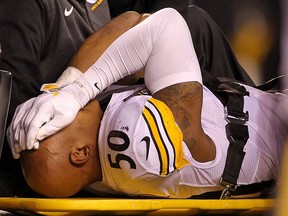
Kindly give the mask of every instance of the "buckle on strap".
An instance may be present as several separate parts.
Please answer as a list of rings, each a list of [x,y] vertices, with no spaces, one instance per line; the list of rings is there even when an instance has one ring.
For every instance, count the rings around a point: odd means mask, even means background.
[[[237,187],[237,185],[231,183],[226,181],[222,178],[220,180],[221,185],[224,185],[225,187],[225,188],[222,192],[220,198],[220,200],[225,199],[230,199],[231,197],[231,191],[236,191]]]
[[[248,111],[244,112],[234,112],[230,110],[229,111],[226,105],[224,111],[225,118],[228,123],[239,124],[243,125],[246,124],[246,123],[249,119],[249,115]]]

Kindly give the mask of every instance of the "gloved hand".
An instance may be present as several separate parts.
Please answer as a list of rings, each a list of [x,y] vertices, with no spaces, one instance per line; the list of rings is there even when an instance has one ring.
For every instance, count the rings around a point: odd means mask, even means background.
[[[19,158],[21,150],[30,149],[38,149],[39,145],[39,141],[65,127],[71,123],[80,109],[90,100],[83,91],[77,84],[73,83],[60,89],[54,88],[48,88],[45,84],[43,89],[47,91],[35,98],[33,98],[19,106],[16,110],[14,117],[8,129],[7,135],[10,147],[14,158]],[[48,84],[53,87],[58,87],[54,85]]]
[[[72,83],[83,74],[81,71],[74,67],[69,66],[61,75],[56,82],[59,86],[59,87],[63,87],[67,85]]]
[[[89,100],[94,98],[102,91],[112,83],[118,80],[127,74],[107,72],[98,66],[92,66],[81,76],[76,68],[71,67],[69,70],[76,71],[79,76],[73,83],[70,83],[74,80],[66,79],[65,71],[62,78],[55,83],[51,84],[45,84],[41,89],[46,92],[20,106],[15,113],[13,120],[8,130],[8,140],[13,154],[15,158],[19,158],[20,151],[26,149],[37,149],[39,146],[39,141],[55,133],[71,123],[79,110],[87,104]],[[59,87],[60,85],[64,87]]]
[[[20,158],[20,151],[25,149],[27,148],[23,147],[21,148],[19,140],[20,140],[19,134],[20,136],[19,130],[24,130],[20,124],[20,122],[23,118],[23,117],[30,109],[36,98],[35,97],[18,106],[15,112],[17,115],[15,114],[7,130],[7,133],[6,133],[8,141],[13,157],[16,159]]]

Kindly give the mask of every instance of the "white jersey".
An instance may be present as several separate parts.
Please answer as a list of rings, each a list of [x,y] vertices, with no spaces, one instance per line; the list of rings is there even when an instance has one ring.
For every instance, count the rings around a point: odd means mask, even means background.
[[[224,167],[229,143],[226,137],[225,128],[226,123],[223,105],[208,89],[204,87],[202,115],[202,125],[205,133],[211,137],[216,146],[216,155],[215,160],[203,163],[194,160],[183,140],[182,134],[174,120],[170,110],[166,105],[148,95],[134,96],[125,101],[122,101],[136,90],[114,94],[104,114],[100,129],[99,150],[103,176],[102,182],[90,185],[95,189],[100,185],[111,192],[121,194],[177,198],[185,198],[211,191],[222,190],[223,188],[219,183]],[[240,173],[238,184],[245,185],[277,178],[282,144],[285,134],[281,119],[273,108],[281,94],[270,94],[248,87],[247,88],[251,95],[245,98],[244,110],[249,112],[248,128],[250,137],[244,149],[246,153]]]

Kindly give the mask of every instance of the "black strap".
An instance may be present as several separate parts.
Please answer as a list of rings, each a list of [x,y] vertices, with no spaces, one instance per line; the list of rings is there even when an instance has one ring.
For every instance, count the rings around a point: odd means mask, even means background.
[[[228,198],[239,191],[241,192],[243,187],[237,185],[237,181],[242,165],[243,160],[245,156],[244,147],[249,137],[248,128],[246,124],[249,118],[248,112],[243,112],[244,102],[244,96],[249,96],[249,92],[245,88],[240,82],[227,78],[222,77],[214,78],[213,77],[209,80],[204,80],[206,85],[222,103],[226,110],[226,121],[227,119],[226,132],[227,138],[229,141],[229,148],[228,146],[226,161],[223,173],[220,181],[225,187],[224,191],[222,191],[221,198]],[[260,86],[254,86],[254,87],[264,91],[278,91],[277,88],[281,79],[283,79],[283,75],[275,78]]]
[[[250,199],[251,198],[274,198],[276,194],[277,190],[276,180],[270,180],[268,181],[264,181],[247,185],[242,185],[237,187],[237,190],[233,191],[231,191],[231,198],[244,198],[246,197]],[[212,192],[207,192],[202,194],[196,195],[191,196],[190,199],[218,199],[222,196],[222,191],[214,191]]]
[[[282,88],[281,83],[282,85],[285,81],[284,82],[285,76],[286,75],[280,75],[268,81],[263,84],[256,87],[257,88],[263,91],[272,92],[278,92],[282,90]]]
[[[243,112],[244,104],[244,96],[249,96],[249,92],[245,88],[245,87],[237,83],[231,83],[227,82],[229,83],[224,83],[219,86],[221,90],[227,94],[226,98],[225,111],[225,116],[227,121],[226,130],[226,135],[229,142],[229,148],[228,146],[226,161],[223,173],[220,182],[226,187],[222,194],[221,198],[227,198],[231,195],[231,191],[235,191],[237,187],[237,181],[245,154],[244,147],[249,137],[248,128],[246,124],[249,118],[248,112]]]
[[[235,191],[237,187],[237,181],[245,154],[244,147],[249,137],[248,128],[246,124],[249,117],[248,112],[243,112],[244,102],[244,96],[249,96],[249,93],[241,83],[237,83],[233,80],[226,78],[219,77],[219,78],[213,80],[213,82],[209,82],[207,87],[216,95],[225,107],[225,115],[227,121],[226,130],[226,135],[229,142],[229,148],[228,146],[226,161],[223,173],[219,182],[226,187],[222,193],[221,198],[229,198],[231,195],[231,191]]]

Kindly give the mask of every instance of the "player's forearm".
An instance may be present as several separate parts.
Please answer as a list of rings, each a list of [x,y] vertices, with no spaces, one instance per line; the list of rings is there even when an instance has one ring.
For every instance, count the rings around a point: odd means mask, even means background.
[[[112,20],[107,24],[95,32],[94,34],[87,38],[85,42],[81,46],[78,51],[71,60],[70,65],[71,66],[75,67],[81,71],[84,72],[92,65],[96,62],[103,53],[118,37],[138,23],[141,18],[141,15],[135,12],[127,12],[117,17]]]

